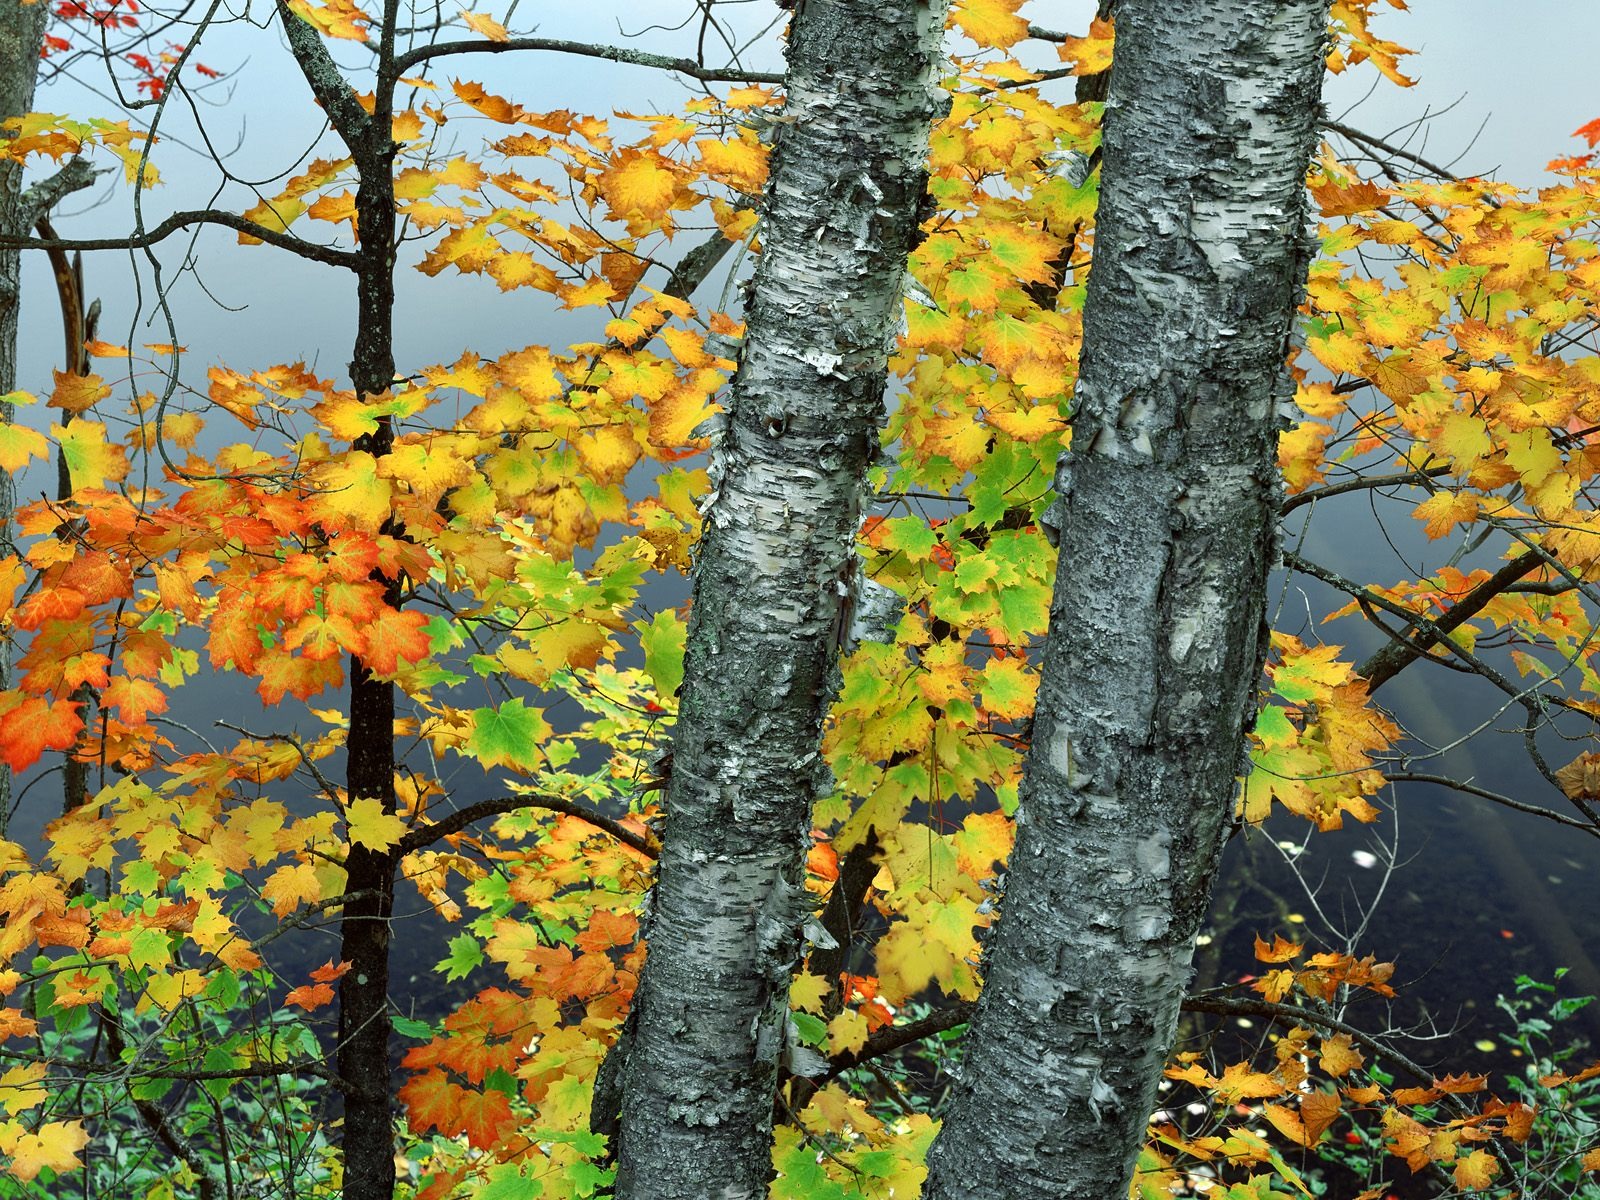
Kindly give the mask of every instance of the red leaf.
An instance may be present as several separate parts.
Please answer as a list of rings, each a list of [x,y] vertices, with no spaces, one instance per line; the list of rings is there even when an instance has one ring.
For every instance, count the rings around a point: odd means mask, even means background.
[[[449,1137],[465,1133],[471,1145],[479,1149],[488,1149],[502,1139],[516,1124],[508,1096],[498,1090],[474,1091],[450,1081],[444,1072],[436,1068],[413,1078],[399,1091],[399,1098],[407,1107],[409,1125],[413,1132],[420,1133],[433,1129]]]
[[[422,613],[414,610],[395,610],[386,606],[378,609],[374,623],[367,630],[367,647],[362,659],[373,672],[390,676],[398,670],[402,659],[414,663],[427,655],[432,642],[423,628],[429,619]]]
[[[326,983],[316,983],[295,988],[285,996],[284,1005],[295,1005],[307,1011],[314,1010],[331,1002],[335,994],[334,989]]]
[[[78,715],[78,703],[64,699],[50,701],[40,697],[21,698],[12,692],[8,697],[0,693],[0,757],[14,771],[21,772],[36,763],[45,750],[64,750],[72,747],[83,727],[83,722]]]

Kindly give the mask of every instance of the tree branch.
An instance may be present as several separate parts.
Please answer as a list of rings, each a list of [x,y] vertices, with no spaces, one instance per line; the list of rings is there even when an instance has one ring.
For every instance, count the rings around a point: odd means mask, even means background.
[[[495,54],[521,50],[557,52],[680,73],[704,82],[784,83],[784,74],[708,69],[691,59],[666,56],[627,48],[590,44],[560,39],[525,37],[499,42],[484,40],[467,40],[419,46],[395,58],[395,73],[400,76],[422,61],[445,56],[476,53]]]
[[[842,1052],[830,1059],[827,1073],[811,1081],[817,1089],[842,1072],[865,1063],[920,1040],[949,1030],[971,1019],[976,1004],[968,1002],[939,1010],[919,1020],[903,1025],[886,1026],[871,1034],[859,1050]]]
[[[1183,1011],[1219,1015],[1254,1015],[1279,1021],[1307,1024],[1348,1036],[1356,1043],[1400,1067],[1425,1084],[1431,1085],[1435,1079],[1432,1073],[1378,1039],[1339,1019],[1297,1006],[1264,1001],[1211,997],[1188,997],[1181,1004]],[[828,1071],[812,1082],[819,1088],[838,1074],[923,1039],[947,1031],[972,1019],[975,1003],[961,1003],[905,1025],[884,1027],[873,1033],[859,1050],[842,1052],[830,1059]]]
[[[138,1098],[129,1086],[128,1091],[140,1120],[167,1150],[187,1165],[197,1178],[200,1200],[216,1200],[222,1190],[204,1155],[185,1138],[173,1125],[166,1110],[154,1101]],[[116,1017],[102,1008],[100,1014],[107,1050],[112,1061],[120,1059],[126,1047],[122,1029]]]
[[[1444,167],[1440,166],[1417,154],[1373,136],[1338,121],[1325,119],[1320,123],[1324,129],[1341,135],[1371,150],[1394,156],[1431,173],[1440,179],[1455,180],[1461,178]]]
[[[95,170],[84,158],[74,157],[51,175],[33,184],[23,192],[20,200],[23,218],[19,223],[19,228],[28,228],[45,216],[66,196],[91,186],[97,176],[108,172]]]
[[[1367,681],[1369,695],[1441,641],[1443,636],[1474,616],[1510,586],[1543,565],[1544,559],[1541,553],[1529,551],[1503,565],[1497,572],[1462,596],[1413,639],[1403,642],[1388,642],[1355,668]]]
[[[1338,495],[1360,490],[1371,490],[1385,487],[1424,483],[1428,479],[1449,473],[1453,469],[1446,465],[1422,470],[1378,476],[1363,477],[1303,492],[1286,499],[1280,507],[1280,515],[1285,515],[1299,507]]]
[[[1600,837],[1600,828],[1591,821],[1581,820],[1538,806],[1525,803],[1465,781],[1460,781],[1447,776],[1406,771],[1402,772],[1384,772],[1384,778],[1388,783],[1413,782],[1434,784],[1491,801],[1502,806],[1537,816],[1579,829],[1594,836]]]
[[[277,10],[291,51],[313,94],[324,110],[335,130],[352,154],[360,156],[370,129],[371,120],[318,34],[312,26],[293,13],[284,0],[277,0]]]
[[[1298,1006],[1265,1001],[1214,997],[1189,997],[1181,1005],[1183,1011],[1221,1015],[1252,1015],[1288,1023],[1303,1023],[1348,1036],[1352,1041],[1401,1068],[1424,1085],[1431,1086],[1436,1081],[1433,1073],[1382,1041],[1341,1020]],[[1454,1097],[1450,1097],[1456,1104],[1461,1103]]]
[[[655,859],[660,851],[653,838],[642,836],[618,821],[588,806],[561,797],[538,795],[520,795],[502,797],[476,803],[456,811],[436,822],[410,830],[392,849],[396,857],[408,854],[458,832],[480,819],[530,808],[537,808],[562,813],[582,820],[609,834],[648,858]]]
[[[184,210],[173,214],[152,229],[129,237],[93,239],[46,239],[0,234],[0,244],[25,249],[53,249],[82,251],[143,249],[154,245],[179,231],[198,224],[211,224],[230,228],[310,260],[354,270],[358,261],[356,253],[304,241],[297,237],[273,230],[241,216],[216,210]]]

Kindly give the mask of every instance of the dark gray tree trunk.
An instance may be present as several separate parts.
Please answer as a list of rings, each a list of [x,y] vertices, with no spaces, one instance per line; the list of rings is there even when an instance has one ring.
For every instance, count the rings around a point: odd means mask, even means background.
[[[666,831],[624,1083],[617,1190],[619,1200],[647,1197],[740,1200],[767,1194],[774,1092],[788,1032],[788,991],[810,906],[802,880],[812,804],[823,770],[819,749],[854,572],[865,472],[878,447],[887,357],[900,321],[905,260],[917,233],[929,125],[945,104],[935,85],[946,6],[943,0],[804,0],[790,28],[788,90],[764,204],[763,249],[747,309],[747,334],[721,440],[697,563],[681,710],[674,742]]]
[[[43,37],[49,13],[48,3],[24,3],[20,0],[0,0],[0,121],[25,114],[32,109]],[[20,250],[0,245],[0,396],[16,389],[20,284]],[[33,220],[32,206],[23,201],[21,164],[0,158],[0,235],[24,236]],[[10,522],[15,505],[15,483],[6,472],[0,472],[0,558],[11,550]],[[0,835],[11,807],[11,770],[0,764]],[[13,660],[10,642],[0,638],[0,692],[11,686]],[[15,419],[12,404],[0,403],[0,425]]]
[[[1263,651],[1263,606],[1279,490],[1274,444],[1292,388],[1284,364],[1310,249],[1303,183],[1318,118],[1328,0],[1220,0],[1204,5],[1118,0],[1116,53],[1105,120],[1103,181],[1070,448],[1057,471],[1059,560],[1038,708],[1000,922],[984,954],[985,986],[966,1043],[962,1077],[931,1155],[927,1199],[1015,1197],[1109,1200],[1126,1195],[1190,973],[1193,943],[1229,822]]]

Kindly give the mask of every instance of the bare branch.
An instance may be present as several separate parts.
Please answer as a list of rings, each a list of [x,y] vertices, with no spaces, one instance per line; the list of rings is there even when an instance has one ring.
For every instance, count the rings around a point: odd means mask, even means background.
[[[152,229],[129,237],[92,239],[44,239],[0,234],[0,245],[13,246],[20,249],[82,251],[111,250],[124,251],[152,247],[175,233],[195,225],[208,224],[230,228],[310,260],[354,270],[359,257],[353,252],[307,242],[297,237],[273,230],[241,216],[213,209],[182,211],[172,214]]]
[[[1300,1006],[1257,1000],[1210,996],[1188,998],[1181,1003],[1183,1011],[1221,1015],[1244,1015],[1259,1016],[1286,1023],[1303,1023],[1348,1036],[1352,1041],[1384,1059],[1400,1067],[1424,1085],[1432,1085],[1435,1080],[1434,1074],[1384,1042],[1337,1018]],[[1457,1097],[1451,1096],[1447,1100],[1458,1106],[1462,1104]]]
[[[1384,1042],[1337,1018],[1303,1007],[1257,1000],[1209,996],[1187,998],[1181,1003],[1183,1011],[1219,1015],[1253,1015],[1290,1023],[1303,1023],[1348,1036],[1356,1043],[1400,1067],[1425,1084],[1433,1083],[1433,1074]],[[962,1003],[932,1013],[928,1016],[908,1024],[881,1028],[870,1036],[859,1050],[842,1052],[831,1059],[826,1073],[814,1081],[818,1087],[842,1072],[929,1037],[947,1031],[971,1020],[976,1004]]]
[[[1447,776],[1426,773],[1405,771],[1405,772],[1384,772],[1384,779],[1389,783],[1412,782],[1433,784],[1491,801],[1502,806],[1537,816],[1579,829],[1594,836],[1600,837],[1600,828],[1590,821],[1576,819],[1542,807],[1526,803],[1481,787],[1466,781],[1457,780]]]
[[[1419,155],[1338,121],[1325,119],[1321,124],[1324,129],[1334,132],[1370,149],[1399,158],[1432,174],[1441,179],[1456,180],[1460,178],[1446,168],[1438,165]]]
[[[91,186],[96,177],[107,172],[94,170],[84,158],[74,157],[51,175],[33,184],[21,196],[22,219],[18,227],[27,228],[45,216],[66,196]]]
[[[858,1050],[842,1052],[830,1059],[827,1072],[811,1082],[818,1088],[842,1072],[870,1061],[910,1044],[949,1030],[970,1020],[975,1008],[975,1003],[961,1003],[946,1009],[938,1010],[919,1020],[903,1025],[886,1026],[874,1032]]]
[[[484,40],[467,40],[419,46],[396,57],[394,71],[400,76],[420,62],[444,56],[481,53],[494,54],[525,50],[563,53],[684,74],[703,82],[727,82],[783,84],[783,74],[705,68],[691,59],[667,56],[621,47],[591,44],[561,39],[526,37],[499,42]]]
[[[1441,466],[1422,470],[1376,476],[1365,476],[1300,493],[1286,499],[1280,507],[1280,514],[1286,514],[1302,506],[1338,495],[1360,490],[1373,490],[1389,487],[1423,483],[1430,478],[1448,474],[1453,468],[1446,466]]]

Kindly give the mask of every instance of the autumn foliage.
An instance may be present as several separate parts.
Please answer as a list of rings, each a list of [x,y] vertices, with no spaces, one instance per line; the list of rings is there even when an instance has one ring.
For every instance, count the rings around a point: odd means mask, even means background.
[[[0,558],[0,621],[18,649],[16,686],[0,695],[0,757],[26,779],[69,756],[89,767],[91,799],[50,821],[43,846],[0,843],[0,1034],[12,1056],[0,1081],[0,1147],[12,1180],[47,1188],[82,1167],[95,1139],[185,1095],[229,1105],[276,1073],[327,1082],[326,1024],[348,963],[285,975],[269,966],[278,943],[338,917],[352,848],[398,854],[408,904],[453,923],[437,971],[469,996],[438,1022],[400,1018],[408,1196],[595,1196],[607,1185],[605,1138],[589,1130],[596,1077],[625,1020],[643,953],[639,922],[659,825],[656,783],[682,677],[684,614],[644,599],[657,580],[684,594],[707,495],[708,431],[742,334],[731,288],[686,292],[651,270],[709,236],[734,258],[760,250],[759,199],[780,90],[734,84],[660,114],[535,112],[474,82],[416,78],[393,119],[395,196],[424,275],[482,275],[495,294],[528,288],[592,319],[592,341],[408,364],[387,394],[363,395],[308,364],[196,364],[169,345],[90,344],[94,369],[8,396],[23,415],[0,429],[0,468],[16,475],[60,455],[72,496],[34,501],[15,514],[16,551]],[[901,381],[859,546],[868,575],[904,602],[892,639],[850,652],[824,747],[837,785],[818,800],[807,884],[820,906],[850,881],[852,948],[793,982],[794,1024],[822,1061],[860,1055],[911,1014],[972,1001],[981,987],[981,939],[999,900],[1055,562],[1039,522],[1069,424],[1096,202],[1099,101],[1065,102],[1045,71],[1092,77],[1110,62],[1112,28],[1098,21],[1044,63],[1017,0],[957,5],[951,112],[932,134],[931,199],[892,369]],[[1344,613],[1383,614],[1426,654],[1498,672],[1474,647],[1509,634],[1519,690],[1546,679],[1545,704],[1600,715],[1588,588],[1600,566],[1600,529],[1588,500],[1600,420],[1600,360],[1576,343],[1600,286],[1600,171],[1582,156],[1537,195],[1483,180],[1368,179],[1326,149],[1311,177],[1323,246],[1305,300],[1295,408],[1280,445],[1291,507],[1361,476],[1392,476],[1430,538],[1483,529],[1529,560],[1522,589],[1478,595],[1494,568],[1453,562],[1424,579],[1359,583]],[[1371,1119],[1408,1170],[1442,1168],[1462,1190],[1490,1187],[1526,1129],[1526,1112],[1461,1076],[1385,1086],[1371,1045],[1308,1018],[1355,994],[1389,997],[1392,966],[1274,938],[1247,995],[1288,1014],[1268,1061],[1215,1063],[1184,1050],[1169,1074],[1217,1102],[1211,1132],[1155,1121],[1135,1194],[1178,1195],[1196,1173],[1301,1193],[1284,1148],[1314,1149],[1346,1120]],[[1245,823],[1285,809],[1324,831],[1376,817],[1399,727],[1337,644],[1275,633],[1239,804]],[[915,1195],[935,1121],[926,1103],[897,1105],[842,1073],[790,1085],[801,1102],[775,1137],[776,1196]],[[302,233],[345,250],[359,246],[352,159],[315,156],[248,210],[239,240]],[[343,699],[352,661],[399,688],[397,805],[348,796],[337,778],[350,727]],[[127,121],[34,114],[17,123],[5,151],[21,162],[112,155],[130,186],[155,187],[160,149]],[[1334,71],[1368,62],[1399,83],[1402,50],[1372,33],[1370,3],[1335,3]],[[262,1179],[288,1164],[331,1194],[338,1154],[311,1111],[281,1160],[238,1160]],[[218,675],[245,681],[269,715],[200,729],[185,688]],[[289,3],[327,39],[364,40],[374,19],[352,3]],[[115,1029],[123,1050],[85,1049],[93,1024]],[[159,99],[166,76],[146,57],[138,87]],[[1600,803],[1588,775],[1567,775],[1570,797]],[[466,14],[477,36],[507,38],[494,18]],[[1471,618],[1437,625],[1466,596]],[[96,1098],[76,1109],[68,1077]]]

